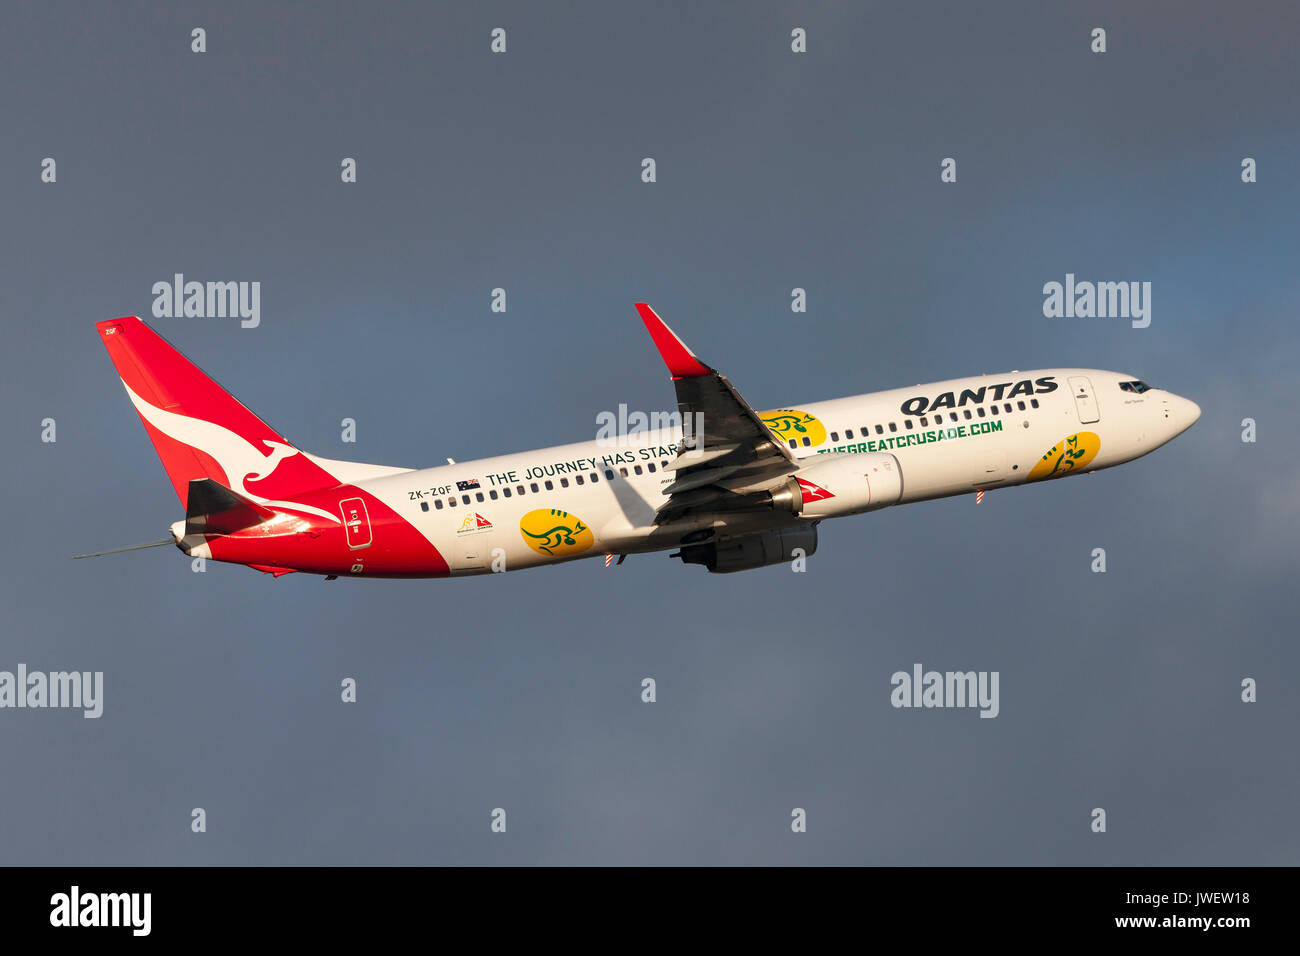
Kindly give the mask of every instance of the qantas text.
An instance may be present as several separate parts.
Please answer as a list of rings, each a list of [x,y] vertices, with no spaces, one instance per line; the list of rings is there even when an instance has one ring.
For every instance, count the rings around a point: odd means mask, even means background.
[[[1045,394],[1056,390],[1058,386],[1053,376],[1046,376],[1033,380],[1024,380],[1017,383],[1008,382],[962,390],[959,397],[953,392],[942,393],[931,400],[925,397],[914,397],[903,402],[899,409],[906,415],[916,416],[944,408],[950,409],[972,403],[977,405],[986,402],[986,393],[990,401],[1000,401],[1022,395]]]

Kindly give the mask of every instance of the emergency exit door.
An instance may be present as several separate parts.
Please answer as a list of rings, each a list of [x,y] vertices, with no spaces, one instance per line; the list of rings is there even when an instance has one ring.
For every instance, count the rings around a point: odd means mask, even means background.
[[[1068,377],[1068,383],[1071,388],[1079,418],[1081,424],[1093,423],[1099,421],[1099,412],[1097,402],[1090,380],[1085,376]]]
[[[347,542],[350,549],[356,550],[368,547],[372,544],[372,531],[364,501],[360,496],[341,500],[339,505],[343,520]]]

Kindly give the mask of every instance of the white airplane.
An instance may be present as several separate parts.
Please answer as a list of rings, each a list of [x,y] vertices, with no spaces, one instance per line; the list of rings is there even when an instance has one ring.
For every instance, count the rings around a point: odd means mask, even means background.
[[[1196,403],[1123,374],[1092,369],[1060,368],[966,378],[756,412],[723,375],[701,362],[646,304],[636,306],[672,377],[680,411],[667,427],[420,470],[327,460],[299,450],[240,404],[136,316],[97,323],[102,340],[187,512],[166,539],[136,548],[175,543],[186,555],[242,564],[273,575],[302,571],[334,577],[448,577],[516,570],[584,558],[677,549],[675,556],[719,573],[787,562],[816,552],[819,522],[902,504],[1097,471],[1141,457],[1188,429],[1201,415]]]

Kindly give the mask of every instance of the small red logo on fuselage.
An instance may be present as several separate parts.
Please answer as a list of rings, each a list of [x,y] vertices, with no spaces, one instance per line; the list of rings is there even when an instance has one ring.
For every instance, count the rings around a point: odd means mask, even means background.
[[[802,490],[802,500],[806,503],[812,501],[828,499],[836,497],[833,493],[805,479],[796,477],[796,479]]]

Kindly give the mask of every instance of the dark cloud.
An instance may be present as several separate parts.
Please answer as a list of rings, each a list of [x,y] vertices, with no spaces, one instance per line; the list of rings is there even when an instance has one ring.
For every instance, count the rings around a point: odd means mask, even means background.
[[[21,3],[0,12],[6,202],[0,230],[5,536],[0,562],[0,666],[105,671],[105,714],[0,712],[5,860],[16,863],[1284,863],[1296,859],[1295,671],[1295,383],[1296,13],[1289,5],[776,5],[404,7],[384,13],[347,5],[132,8]],[[215,566],[199,576],[169,548],[73,563],[70,554],[159,537],[180,509],[91,326],[99,318],[150,311],[150,285],[175,273],[263,282],[261,328],[218,320],[158,320],[159,330],[299,445],[323,455],[423,466],[582,439],[602,409],[671,407],[673,394],[631,305],[645,298],[760,408],[988,371],[1068,364],[1126,370],[1201,402],[1197,427],[1143,460],[1090,478],[925,504],[826,525],[809,574],[774,568],[719,578],[654,555],[606,571],[598,560],[485,580],[336,583]],[[1001,671],[1001,716],[890,708],[889,675],[914,664]],[[1042,318],[1040,286],[1066,274],[1153,282],[1153,324]],[[1088,53],[1091,27],[1108,28],[1110,53]],[[493,26],[508,29],[509,54],[487,54]],[[58,185],[38,183],[41,157],[58,158]],[[188,53],[191,27],[208,27],[208,54]],[[789,29],[808,28],[809,54],[789,53]],[[359,183],[338,183],[341,157],[358,158]],[[1244,676],[1260,679],[1260,703],[1238,702]],[[342,677],[358,678],[359,703],[337,702]],[[937,182],[942,157],[958,158],[958,184]],[[1091,548],[1108,548],[1108,574],[1088,573]],[[1259,183],[1239,183],[1241,157],[1259,160]],[[358,420],[358,445],[338,443],[342,417]],[[489,834],[490,810],[508,810],[508,836]],[[808,834],[789,833],[791,807],[808,809]],[[1094,806],[1108,809],[1108,835],[1087,831]],[[791,287],[808,289],[808,314],[788,311]],[[487,311],[494,286],[509,289],[508,313]],[[658,679],[658,703],[639,703],[641,677]],[[639,183],[641,157],[657,158],[659,182]],[[1239,442],[1242,418],[1259,420],[1258,444]],[[209,833],[189,833],[194,806],[208,810]],[[38,442],[44,417],[58,420],[58,444]]]

